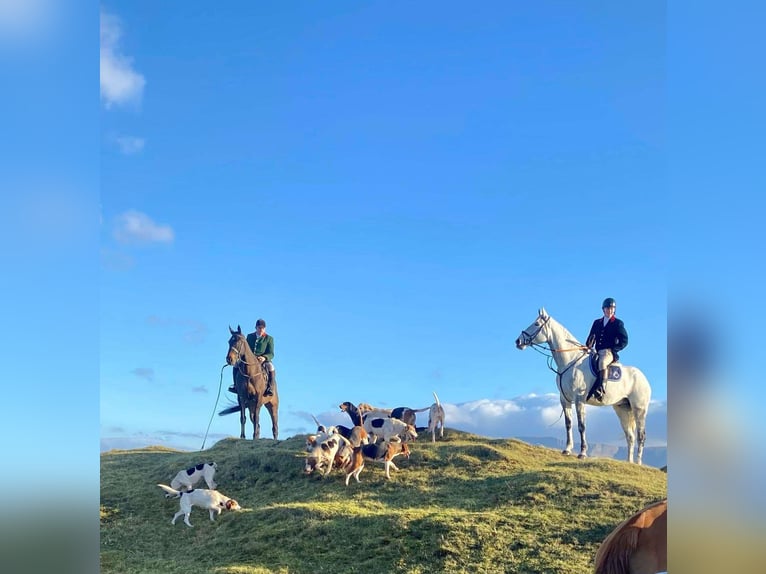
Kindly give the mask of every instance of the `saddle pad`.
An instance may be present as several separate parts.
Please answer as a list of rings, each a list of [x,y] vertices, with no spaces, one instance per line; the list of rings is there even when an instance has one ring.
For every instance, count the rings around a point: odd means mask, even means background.
[[[616,381],[620,380],[622,375],[621,366],[619,363],[613,363],[608,366],[607,371],[607,381]],[[589,362],[591,372],[595,377],[598,373],[597,362],[597,355],[591,355]]]

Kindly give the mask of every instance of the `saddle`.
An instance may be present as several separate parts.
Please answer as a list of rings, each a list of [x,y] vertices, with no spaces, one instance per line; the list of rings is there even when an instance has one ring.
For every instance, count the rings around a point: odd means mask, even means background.
[[[607,366],[607,381],[620,381],[622,374],[622,365],[616,361]],[[591,353],[589,363],[591,372],[594,376],[598,376],[598,356]]]
[[[248,376],[245,384],[248,394],[251,397],[256,396],[257,393],[253,379]],[[268,372],[266,368],[261,364],[260,368],[260,372],[264,378],[264,380],[268,385]]]

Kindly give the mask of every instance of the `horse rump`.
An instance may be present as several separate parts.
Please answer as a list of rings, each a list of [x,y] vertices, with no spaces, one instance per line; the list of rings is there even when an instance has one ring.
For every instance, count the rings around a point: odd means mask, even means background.
[[[667,571],[667,498],[646,507],[621,523],[606,537],[598,549],[594,562],[594,574],[654,574]]]

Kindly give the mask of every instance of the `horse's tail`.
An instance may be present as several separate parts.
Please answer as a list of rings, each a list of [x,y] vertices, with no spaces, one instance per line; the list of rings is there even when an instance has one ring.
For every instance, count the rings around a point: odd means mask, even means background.
[[[625,521],[612,531],[601,544],[596,554],[594,565],[594,574],[630,574],[630,557],[638,545],[639,529],[636,525],[632,524],[632,518]]]
[[[235,405],[230,407],[229,407],[218,412],[219,416],[222,416],[241,411],[239,405]]]

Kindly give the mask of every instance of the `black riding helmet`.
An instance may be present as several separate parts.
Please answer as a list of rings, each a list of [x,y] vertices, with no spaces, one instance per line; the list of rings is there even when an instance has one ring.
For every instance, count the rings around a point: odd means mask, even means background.
[[[266,323],[265,320],[261,319],[258,319],[256,322],[255,327],[257,328],[260,326],[266,327]]]
[[[616,303],[615,299],[611,298],[607,298],[603,301],[602,308],[606,308],[614,306],[616,307]]]

